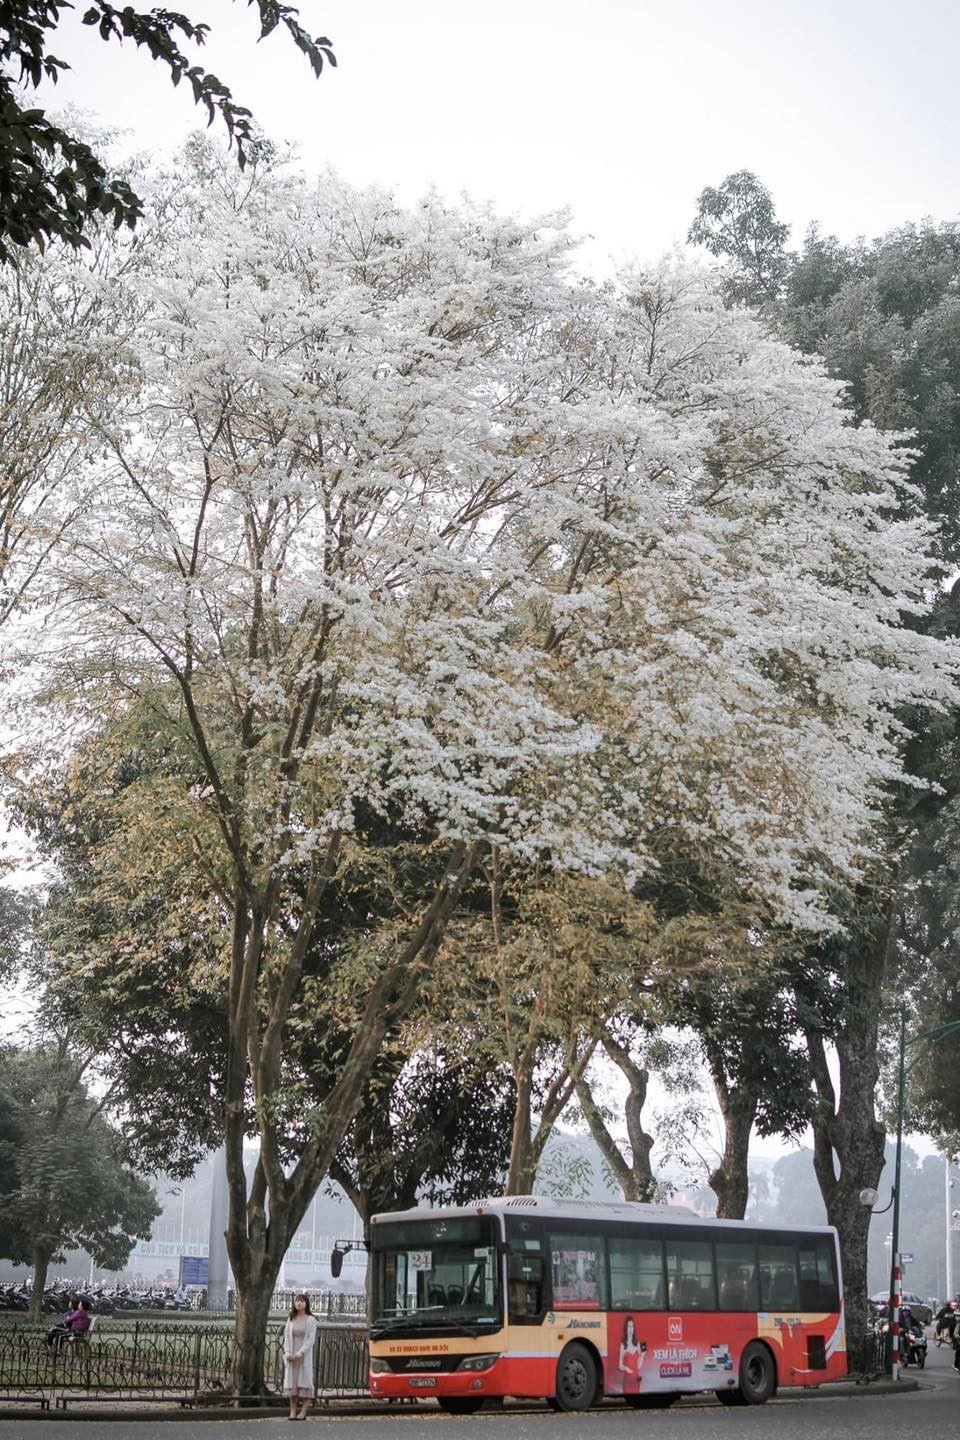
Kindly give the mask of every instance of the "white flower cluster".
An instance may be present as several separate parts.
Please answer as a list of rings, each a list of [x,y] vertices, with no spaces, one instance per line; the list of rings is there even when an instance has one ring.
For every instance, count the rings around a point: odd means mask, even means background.
[[[302,865],[364,806],[452,838],[481,839],[558,866],[634,879],[656,866],[661,834],[726,857],[785,922],[822,925],[821,886],[867,853],[881,790],[900,774],[901,723],[908,707],[949,702],[957,655],[902,624],[924,608],[928,542],[893,442],[844,415],[839,387],[766,334],[750,316],[724,310],[705,275],[677,260],[600,289],[570,278],[564,233],[430,201],[404,212],[387,196],[268,174],[227,185],[223,173],[188,176],[157,253],[116,280],[138,320],[109,428],[100,420],[96,485],[52,551],[36,627],[18,623],[15,643],[38,686],[69,687],[77,721],[139,692],[205,743],[219,781],[196,803],[230,805],[265,864]]]

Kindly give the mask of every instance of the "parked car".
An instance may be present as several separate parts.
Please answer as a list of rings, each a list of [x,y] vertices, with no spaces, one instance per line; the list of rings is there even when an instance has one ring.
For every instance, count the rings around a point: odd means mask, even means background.
[[[929,1304],[918,1295],[905,1291],[902,1295],[902,1303],[910,1306],[914,1315],[922,1325],[932,1324],[933,1312]],[[886,1309],[889,1298],[889,1292],[876,1292],[868,1298],[872,1306]]]

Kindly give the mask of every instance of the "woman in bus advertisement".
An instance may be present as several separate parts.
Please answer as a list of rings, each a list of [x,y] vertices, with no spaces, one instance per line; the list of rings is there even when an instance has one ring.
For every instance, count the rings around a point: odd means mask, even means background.
[[[618,1354],[618,1363],[615,1388],[615,1393],[639,1393],[641,1380],[640,1371],[647,1347],[638,1341],[635,1317],[629,1314],[624,1320],[622,1334]]]

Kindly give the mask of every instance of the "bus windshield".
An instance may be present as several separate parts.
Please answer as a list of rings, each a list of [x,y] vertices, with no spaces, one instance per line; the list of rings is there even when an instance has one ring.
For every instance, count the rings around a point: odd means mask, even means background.
[[[458,1217],[377,1225],[371,1235],[373,1270],[371,1333],[419,1331],[426,1328],[475,1334],[502,1323],[502,1303],[495,1221],[488,1217]]]

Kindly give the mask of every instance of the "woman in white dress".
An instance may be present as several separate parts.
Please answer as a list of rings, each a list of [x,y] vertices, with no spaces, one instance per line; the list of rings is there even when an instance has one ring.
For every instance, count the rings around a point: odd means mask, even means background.
[[[293,1296],[292,1308],[285,1326],[283,1339],[285,1363],[284,1392],[289,1398],[290,1408],[288,1420],[305,1420],[314,1394],[313,1373],[313,1349],[317,1332],[317,1320],[311,1315],[309,1298],[304,1293]]]

